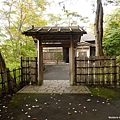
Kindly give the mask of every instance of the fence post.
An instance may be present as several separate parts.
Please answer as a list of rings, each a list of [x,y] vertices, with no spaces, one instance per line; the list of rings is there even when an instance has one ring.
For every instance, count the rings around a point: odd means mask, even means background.
[[[112,63],[112,85],[115,86],[117,85],[116,74],[116,57],[111,57]]]
[[[75,79],[74,83],[76,86],[77,80],[77,74],[76,76],[77,72],[77,68],[76,61],[77,63],[76,58],[75,56]]]
[[[32,66],[28,65],[28,76],[29,84],[31,85],[32,84],[31,77],[31,67]]]
[[[2,88],[2,94],[6,93],[5,92],[5,84],[3,74],[4,74],[4,70],[2,68],[1,71],[1,76],[2,82],[1,80]]]
[[[16,86],[16,69],[13,69],[13,74],[15,86]]]
[[[25,83],[24,84],[23,77],[23,58],[21,56],[21,86],[19,87],[23,87]]]
[[[105,71],[104,73],[105,69],[105,56],[102,56],[101,59],[100,63],[101,63],[100,67],[101,66],[100,70],[101,76],[100,81],[100,85],[104,86],[105,82],[104,83],[105,79],[105,73],[104,75]]]
[[[36,74],[35,72],[36,75],[35,78],[35,82],[38,83],[38,67],[37,60],[38,60],[36,56],[35,59],[36,67],[35,65],[36,70]]]
[[[119,63],[116,67],[116,81],[117,81],[116,85],[119,86],[120,84],[120,67]]]
[[[19,83],[21,83],[21,68],[18,68],[19,73],[18,71],[19,75]]]
[[[26,76],[26,80],[25,83],[28,84],[29,82],[28,83],[29,79],[28,81],[29,68],[29,57],[26,57],[26,74],[25,72]]]
[[[119,64],[118,76],[118,81],[119,79],[118,84],[120,87],[120,66]]]
[[[11,88],[9,76],[9,72],[10,72],[8,68],[6,68],[6,73],[7,79],[6,83],[7,81],[7,85],[8,91],[6,92],[11,93]]]

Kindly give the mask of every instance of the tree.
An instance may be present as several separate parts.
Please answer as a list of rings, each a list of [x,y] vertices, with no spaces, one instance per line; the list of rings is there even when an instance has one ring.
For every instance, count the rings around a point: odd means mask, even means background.
[[[48,23],[52,25],[57,26],[63,24],[64,24],[63,17],[62,19],[60,14],[55,15],[51,13],[47,16],[49,17]]]
[[[103,43],[104,47],[104,53],[107,55],[111,56],[115,55],[116,56],[120,56],[120,46],[119,48],[120,44],[120,8],[116,8],[118,9],[115,9],[112,13],[107,16],[106,17],[106,22],[105,20],[106,25],[104,35],[104,39]]]
[[[95,29],[93,30],[95,30],[96,44],[96,56],[103,56],[104,55],[103,52],[103,44],[102,46],[103,40],[103,11],[102,0],[97,0],[97,7],[96,11],[95,24]],[[109,0],[105,0],[107,1],[104,1],[104,5],[107,5],[109,3],[119,5],[120,3],[120,1],[118,0],[113,1]]]
[[[62,60],[63,57],[61,53],[59,52],[54,53],[54,56],[53,56],[56,60],[57,65],[58,65],[58,61],[61,60]]]
[[[94,28],[95,31],[96,42],[95,40],[96,43],[96,56],[103,56],[102,42],[103,36],[103,9],[101,0],[97,0],[97,7],[96,11],[95,24],[95,30]]]
[[[96,15],[95,22],[94,26],[95,24],[94,28],[96,39],[96,56],[102,56],[103,54],[102,45],[103,31],[103,12],[102,1],[101,0],[97,0],[97,4]],[[63,3],[63,9],[65,9],[65,5]],[[64,2],[71,1],[69,0],[64,0]],[[71,14],[73,15],[77,16],[75,15],[79,16],[76,14]],[[93,6],[95,6],[94,3]]]
[[[120,0],[113,0],[115,1],[111,0],[99,0],[94,1],[96,0],[91,0],[92,6],[95,7],[95,2],[97,2],[96,14],[95,21],[95,28],[94,26],[95,30],[94,28],[96,39],[96,55],[98,56],[102,56],[103,54],[102,42],[103,40],[103,5],[107,6],[109,4],[113,4],[117,6],[119,6],[120,4]],[[73,0],[63,0],[62,3],[69,2],[67,1],[72,1],[73,3]],[[64,3],[63,8],[65,5]],[[103,3],[101,2],[103,1]]]
[[[96,13],[95,22],[95,26],[94,30],[95,30],[96,44],[96,56],[102,56],[103,54],[103,13],[102,0],[97,0],[97,6]],[[105,0],[104,3],[104,5],[108,5],[110,2],[110,4],[119,5],[120,4],[120,0],[115,0],[113,1],[109,0]]]
[[[46,3],[45,0],[3,0],[3,6],[0,11],[1,15],[0,20],[4,22],[1,24],[0,25],[2,29],[1,32],[0,36],[4,36],[4,41],[0,47],[1,52],[5,59],[7,67],[11,67],[11,69],[15,67],[19,67],[20,63],[20,57],[23,56],[36,56],[36,50],[34,46],[34,41],[30,38],[23,36],[21,33],[29,27],[30,27],[34,24],[36,26],[43,26],[47,24],[46,20],[43,17],[43,13],[45,10],[45,5],[47,5],[47,1]]]

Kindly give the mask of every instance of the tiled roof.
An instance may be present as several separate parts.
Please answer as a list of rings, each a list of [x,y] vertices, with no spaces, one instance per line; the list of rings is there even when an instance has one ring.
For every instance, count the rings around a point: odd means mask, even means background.
[[[49,43],[49,46],[52,42],[52,44],[54,43],[58,43],[58,41],[61,45],[66,44],[64,45],[69,45],[70,43],[71,36],[73,41],[76,46],[78,41],[79,42],[81,38],[82,35],[87,33],[82,27],[78,26],[69,26],[71,27],[67,26],[51,27],[45,26],[47,27],[36,27],[32,26],[32,28],[28,29],[29,30],[23,32],[22,34],[26,35],[27,36],[32,36],[34,38],[34,42],[37,42],[37,40],[42,40],[42,43],[47,44]]]
[[[86,32],[82,27],[78,26],[65,26],[53,27],[49,26],[43,27],[36,27],[32,26],[32,28],[28,29],[28,30],[23,32],[22,34],[24,34],[28,36],[30,36],[34,34],[43,34],[41,35],[46,34],[69,34],[67,33],[71,34],[69,33],[78,34],[82,34],[80,33],[85,34],[86,34]]]

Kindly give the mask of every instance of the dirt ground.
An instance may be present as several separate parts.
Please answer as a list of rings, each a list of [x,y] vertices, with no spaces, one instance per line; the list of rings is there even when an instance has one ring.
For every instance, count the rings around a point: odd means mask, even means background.
[[[100,97],[94,96],[89,94],[85,95],[81,94],[17,94],[13,96],[10,102],[8,102],[4,99],[0,104],[0,120],[116,120],[120,119],[120,101],[112,101],[108,99],[104,99]],[[7,97],[10,98],[10,97],[11,96]]]
[[[42,94],[26,94],[18,93],[13,96],[8,95],[3,98],[5,99],[0,99],[0,120],[116,120],[120,119],[120,99],[115,100],[111,100],[99,97],[100,96],[94,96],[90,94]],[[44,79],[53,80],[60,80],[58,79],[68,80],[69,78],[69,67],[68,65],[66,66],[47,66],[44,75]]]

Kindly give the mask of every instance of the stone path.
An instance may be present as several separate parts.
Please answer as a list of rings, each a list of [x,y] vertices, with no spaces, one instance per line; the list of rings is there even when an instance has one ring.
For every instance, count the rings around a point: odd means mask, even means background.
[[[67,64],[63,65],[46,65],[45,67],[44,76],[44,80],[69,80],[69,65],[65,65]]]
[[[17,92],[20,93],[75,93],[84,94],[88,94],[90,93],[89,89],[85,86],[84,85],[74,86],[70,86],[69,84],[69,80],[44,80],[44,82],[42,86],[32,85],[26,86],[19,91]]]

